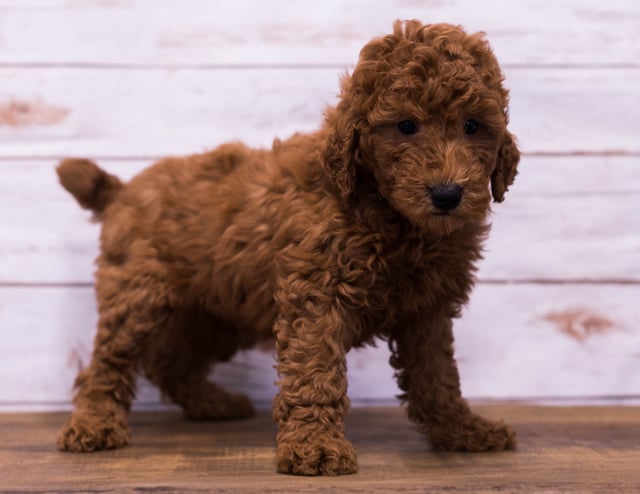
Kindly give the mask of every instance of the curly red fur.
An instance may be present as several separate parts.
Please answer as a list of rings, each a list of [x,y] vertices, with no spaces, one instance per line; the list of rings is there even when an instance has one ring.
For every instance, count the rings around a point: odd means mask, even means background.
[[[83,205],[100,213],[103,224],[95,285],[100,315],[93,357],[76,382],[75,409],[57,441],[62,450],[86,452],[128,444],[127,416],[135,390],[135,375],[139,369],[192,419],[226,419],[250,416],[254,411],[247,397],[229,393],[206,379],[212,364],[230,359],[236,351],[275,336],[280,381],[273,407],[277,428],[277,469],[281,472],[309,475],[353,473],[357,468],[355,451],[344,435],[344,420],[349,408],[345,356],[349,349],[373,342],[376,337],[388,340],[397,377],[410,417],[436,448],[477,451],[513,448],[515,434],[506,426],[474,415],[462,397],[453,352],[452,322],[468,299],[487,226],[491,194],[500,202],[514,178],[519,155],[507,125],[508,96],[499,65],[482,35],[467,35],[458,26],[397,22],[392,34],[366,44],[351,76],[344,79],[339,104],[327,112],[324,126],[316,132],[274,142],[272,150],[255,150],[233,142],[206,154],[162,160],[124,185],[88,161],[66,161],[59,170],[63,184]]]

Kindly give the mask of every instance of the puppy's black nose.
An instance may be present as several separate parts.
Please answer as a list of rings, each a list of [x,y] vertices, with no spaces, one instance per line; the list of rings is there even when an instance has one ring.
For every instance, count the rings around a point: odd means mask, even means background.
[[[461,202],[463,191],[462,187],[454,184],[439,184],[429,188],[429,191],[432,203],[437,210],[445,211],[449,211],[456,208]]]

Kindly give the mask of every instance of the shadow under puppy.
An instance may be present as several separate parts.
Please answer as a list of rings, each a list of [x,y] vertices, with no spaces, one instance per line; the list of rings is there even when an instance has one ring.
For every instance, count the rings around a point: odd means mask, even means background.
[[[253,409],[247,397],[230,393],[206,379],[213,364],[230,359],[236,351],[275,337],[280,390],[272,404],[277,427],[277,471],[305,475],[339,475],[357,471],[355,448],[345,439],[344,420],[349,408],[345,356],[349,349],[370,343],[377,337],[388,340],[392,362],[409,416],[436,449],[476,451],[514,448],[515,438],[511,428],[475,415],[461,396],[458,373],[453,354],[452,318],[458,317],[474,283],[474,268],[487,232],[491,198],[500,202],[515,176],[519,153],[508,129],[508,95],[499,66],[482,34],[468,35],[455,25],[396,22],[392,34],[367,43],[351,76],[344,78],[338,106],[328,110],[321,130],[274,143],[272,150],[250,149],[239,143],[226,144],[208,153],[160,161],[125,184],[87,160],[67,159],[57,168],[62,185],[102,221],[101,251],[97,261],[96,290],[100,317],[92,360],[76,379],[75,409],[57,441],[60,450],[89,451],[125,446],[129,441],[127,417],[134,396],[136,372],[140,371],[192,419],[228,419],[252,416]]]

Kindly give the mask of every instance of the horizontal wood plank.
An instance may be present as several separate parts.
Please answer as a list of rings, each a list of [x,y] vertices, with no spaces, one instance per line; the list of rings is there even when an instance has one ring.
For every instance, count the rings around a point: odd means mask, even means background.
[[[597,492],[636,493],[640,488],[640,475],[637,468],[640,458],[640,408],[608,407],[553,408],[532,406],[494,405],[474,407],[477,412],[492,419],[503,419],[517,431],[519,443],[516,451],[500,453],[434,453],[399,408],[354,409],[347,419],[346,434],[357,450],[359,465],[359,474],[337,478],[317,478],[285,476],[275,473],[275,429],[270,414],[264,413],[251,420],[231,422],[186,422],[176,413],[133,413],[131,419],[133,431],[132,445],[125,449],[89,454],[69,454],[54,450],[54,438],[67,417],[63,414],[20,414],[0,415],[0,427],[4,433],[0,449],[0,488],[9,492],[128,492],[151,491],[174,492],[241,492],[280,493],[285,492],[414,493],[567,492],[586,493]]]
[[[469,31],[486,31],[498,55],[506,64],[563,65],[600,64],[639,64],[640,46],[637,36],[640,5],[634,0],[621,0],[606,3],[596,0],[559,0],[552,3],[540,0],[510,3],[498,0],[486,0],[480,9],[474,0],[429,1],[379,0],[372,9],[369,0],[326,0],[322,2],[291,2],[287,0],[216,2],[206,0],[170,1],[128,1],[4,0],[0,6],[0,64],[66,64],[164,66],[245,64],[268,65],[353,64],[362,45],[372,38],[390,32],[392,20],[418,18],[426,22],[447,22],[464,25]]]
[[[161,70],[157,71],[68,69],[33,70],[0,68],[0,157],[35,157],[68,155],[118,157],[156,157],[197,152],[229,140],[239,139],[251,145],[269,146],[275,136],[286,137],[297,131],[310,131],[320,126],[326,105],[335,104],[340,70],[332,69]],[[640,126],[640,113],[632,111],[640,100],[640,70],[587,69],[563,70],[514,69],[508,71],[507,86],[511,88],[511,127],[525,152],[543,154],[599,153],[640,154],[640,146],[636,131]]]
[[[640,349],[640,333],[637,329],[640,311],[636,302],[640,294],[640,286],[616,285],[577,285],[569,286],[480,284],[472,296],[471,303],[455,326],[457,358],[460,366],[463,390],[466,396],[473,398],[519,399],[557,397],[640,397],[640,374],[636,372]],[[93,291],[87,287],[13,288],[0,288],[0,410],[31,408],[67,408],[70,403],[72,383],[78,370],[88,363],[97,319]],[[349,394],[357,405],[371,400],[391,400],[398,392],[388,360],[389,353],[385,343],[349,353]],[[217,366],[213,377],[229,388],[246,392],[263,407],[269,404],[275,392],[274,351],[267,349],[241,353],[233,362]],[[158,403],[158,392],[142,380],[136,407]]]
[[[493,206],[492,231],[486,244],[485,258],[480,264],[480,280],[564,280],[568,279],[603,280],[640,280],[640,263],[637,256],[640,245],[640,215],[636,214],[640,200],[640,164],[636,157],[538,157],[526,156],[521,163],[519,175],[505,202]],[[54,160],[0,161],[0,245],[0,284],[30,283],[92,283],[93,263],[98,251],[99,224],[89,222],[90,217],[57,182]],[[148,165],[146,160],[122,161],[107,160],[100,163],[105,169],[127,179]]]

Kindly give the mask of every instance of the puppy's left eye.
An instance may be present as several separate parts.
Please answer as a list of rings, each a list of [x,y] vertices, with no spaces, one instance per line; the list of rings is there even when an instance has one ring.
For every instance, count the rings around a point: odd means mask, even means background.
[[[479,129],[480,125],[477,121],[473,119],[468,119],[464,124],[464,130],[465,134],[470,135],[476,134]]]
[[[416,122],[412,120],[403,120],[397,124],[397,128],[399,129],[402,134],[408,135],[415,134],[418,130],[418,128]]]

